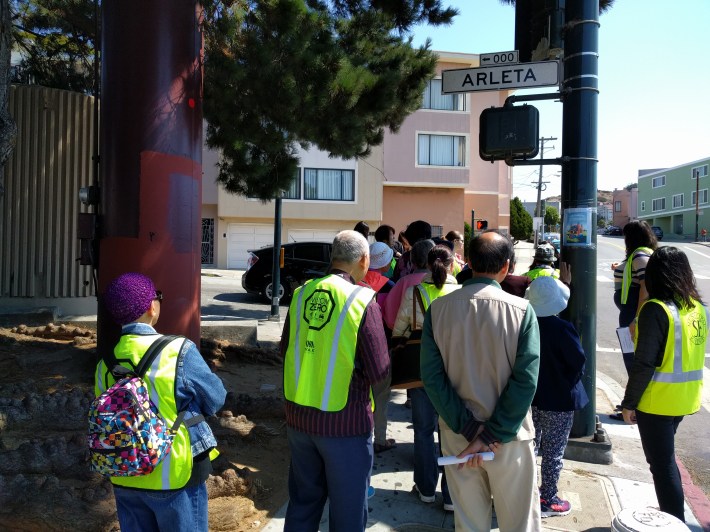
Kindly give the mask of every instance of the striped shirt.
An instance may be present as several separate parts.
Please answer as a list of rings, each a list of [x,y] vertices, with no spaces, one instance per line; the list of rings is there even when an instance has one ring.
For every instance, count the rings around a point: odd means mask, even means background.
[[[380,307],[373,299],[367,307],[358,333],[355,360],[355,366],[350,384],[347,403],[343,410],[336,412],[325,412],[315,408],[300,405],[286,400],[286,420],[289,427],[312,435],[330,437],[343,437],[369,434],[373,428],[373,416],[370,399],[370,390],[372,385],[385,379],[389,372],[390,363]],[[281,356],[284,357],[288,348],[290,318],[286,316],[280,347]],[[347,273],[334,272],[352,283],[352,279]]]
[[[632,281],[630,285],[638,287],[645,278],[645,271],[650,255],[642,251],[636,251],[632,260]],[[614,271],[614,290],[620,290],[622,286],[624,270],[626,264],[626,260],[621,262]]]

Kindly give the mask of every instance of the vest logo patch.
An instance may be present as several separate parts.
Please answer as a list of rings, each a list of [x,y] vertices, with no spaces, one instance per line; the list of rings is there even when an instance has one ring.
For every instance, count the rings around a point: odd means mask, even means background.
[[[691,343],[695,345],[700,345],[705,343],[707,335],[707,325],[704,312],[693,312],[688,315],[687,320],[691,332],[690,339]]]
[[[303,313],[304,319],[309,325],[309,329],[320,331],[327,325],[332,317],[335,307],[335,302],[329,290],[317,289],[303,302],[305,307]]]

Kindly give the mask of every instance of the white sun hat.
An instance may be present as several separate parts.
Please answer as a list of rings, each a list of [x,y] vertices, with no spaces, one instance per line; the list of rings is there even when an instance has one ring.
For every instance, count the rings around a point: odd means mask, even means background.
[[[526,291],[525,298],[528,299],[535,312],[538,317],[544,317],[556,315],[567,307],[570,294],[569,288],[565,284],[551,276],[539,276],[532,281]]]
[[[393,250],[385,242],[376,242],[370,245],[370,269],[379,269],[390,264],[393,256]]]

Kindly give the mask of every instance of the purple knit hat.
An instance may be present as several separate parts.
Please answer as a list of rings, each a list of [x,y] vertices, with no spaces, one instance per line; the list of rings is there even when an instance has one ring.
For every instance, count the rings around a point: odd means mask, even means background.
[[[112,317],[118,324],[123,325],[133,322],[145,313],[150,307],[151,303],[156,297],[156,289],[151,279],[141,273],[125,273],[113,280],[105,291],[103,299],[106,308]]]

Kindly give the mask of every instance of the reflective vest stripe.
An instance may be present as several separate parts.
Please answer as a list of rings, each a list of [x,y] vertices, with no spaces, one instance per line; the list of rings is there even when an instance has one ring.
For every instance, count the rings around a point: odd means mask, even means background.
[[[666,306],[672,317],[674,330],[673,334],[674,342],[673,369],[673,373],[655,371],[652,380],[657,382],[672,383],[683,383],[695,381],[703,379],[703,369],[683,372],[683,341],[682,324],[679,312],[677,306],[673,303],[667,303]],[[706,318],[707,320],[707,310],[705,307]]]
[[[424,309],[425,310],[429,307],[431,303],[431,299],[427,290],[420,284],[416,286],[417,290],[419,291],[423,298],[424,304],[425,304]]]
[[[624,268],[622,281],[621,302],[624,305],[627,301],[629,292],[632,281],[633,260],[636,255],[641,252],[651,255],[654,251],[647,247],[639,247],[633,251],[627,260]]]
[[[333,340],[329,357],[327,375],[320,409],[326,411],[330,400],[334,374],[338,353],[340,337],[344,322],[348,315],[349,309],[364,287],[358,286],[348,297],[340,313],[334,334]]]
[[[303,298],[306,290],[303,286],[299,292],[299,296],[297,301],[296,326],[295,338],[299,340],[302,321]],[[299,381],[301,365],[301,349],[300,342],[297,341],[294,346],[295,366],[294,384],[297,384]]]
[[[684,383],[703,380],[703,370],[694,370],[692,371],[677,373],[654,373],[652,380],[656,382],[671,383]]]

